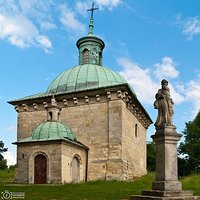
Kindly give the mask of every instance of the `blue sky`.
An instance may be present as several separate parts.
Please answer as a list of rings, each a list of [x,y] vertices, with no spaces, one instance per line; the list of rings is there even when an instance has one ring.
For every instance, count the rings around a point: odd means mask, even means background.
[[[160,87],[160,81],[164,78],[170,82],[171,95],[175,103],[175,109],[174,122],[178,132],[183,132],[186,121],[193,120],[200,107],[200,17],[199,12],[200,8],[200,4],[199,0],[173,0],[169,1],[151,0],[94,0],[95,4],[100,9],[94,13],[94,34],[104,40],[106,46],[104,50],[103,59],[104,65],[123,75],[133,87],[139,99],[153,120],[154,122],[158,111],[153,109],[154,96]],[[75,43],[79,38],[87,35],[90,14],[85,11],[90,7],[93,1],[85,0],[28,0],[0,0],[0,58],[1,64],[0,93],[0,138],[10,150],[5,155],[10,165],[15,163],[16,146],[10,144],[16,140],[17,114],[12,106],[6,103],[7,101],[45,91],[53,79],[64,70],[78,64],[78,51]],[[154,134],[153,124],[148,130],[148,140],[150,140],[150,135]]]

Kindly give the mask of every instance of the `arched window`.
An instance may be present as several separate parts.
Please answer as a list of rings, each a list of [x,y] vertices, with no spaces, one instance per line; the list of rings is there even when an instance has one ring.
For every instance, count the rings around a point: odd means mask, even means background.
[[[58,120],[60,120],[60,111],[58,114]]]
[[[135,137],[138,137],[138,126],[136,122],[135,127]]]
[[[53,118],[53,113],[51,112],[49,112],[49,120],[52,120]]]
[[[100,52],[99,55],[99,64],[102,65],[103,64],[102,61],[102,52]]]
[[[88,64],[89,62],[89,53],[88,49],[84,49],[82,54],[83,56],[83,64]]]

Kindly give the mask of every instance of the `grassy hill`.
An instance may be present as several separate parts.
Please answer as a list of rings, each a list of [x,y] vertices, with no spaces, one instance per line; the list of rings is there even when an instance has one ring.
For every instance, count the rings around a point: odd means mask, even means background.
[[[44,200],[49,199],[53,200],[57,199],[68,200],[109,200],[128,199],[130,195],[136,194],[140,194],[142,190],[151,190],[151,184],[154,179],[154,174],[150,173],[143,177],[134,181],[127,182],[125,181],[98,181],[85,183],[75,184],[53,185],[46,185],[14,184],[10,182],[13,178],[14,174],[13,170],[5,170],[0,172],[0,193],[6,190],[10,192],[25,192],[25,199],[31,200],[35,199],[39,200],[40,199]],[[200,195],[200,175],[194,175],[182,179],[183,189],[188,190],[193,190],[195,195]]]

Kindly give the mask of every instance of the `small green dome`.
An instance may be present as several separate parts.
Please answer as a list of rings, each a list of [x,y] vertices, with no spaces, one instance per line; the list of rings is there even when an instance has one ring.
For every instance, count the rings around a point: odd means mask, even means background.
[[[59,75],[55,80],[53,80],[47,90],[47,93],[58,93],[69,92],[80,91],[90,89],[100,88],[102,87],[118,85],[123,84],[127,84],[127,81],[119,74],[105,67],[99,65],[91,64],[86,64],[82,65],[79,65],[66,70]]]
[[[30,139],[29,137],[29,141],[40,141],[53,140],[64,139],[68,139],[72,141],[76,141],[76,138],[70,129],[70,128],[63,124],[59,122],[55,121],[48,121],[39,125],[35,128],[33,129],[32,134]]]

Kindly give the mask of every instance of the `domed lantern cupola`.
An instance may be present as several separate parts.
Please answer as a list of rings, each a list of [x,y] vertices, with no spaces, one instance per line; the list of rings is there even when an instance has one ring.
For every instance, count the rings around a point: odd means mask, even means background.
[[[89,31],[88,36],[84,37],[79,39],[76,44],[79,50],[79,65],[88,64],[93,64],[102,66],[102,53],[105,46],[104,41],[99,38],[94,36],[93,31],[94,26],[93,23],[93,12],[99,8],[94,8],[94,2],[92,5],[92,8],[86,11],[91,11],[91,15],[89,27]]]
[[[61,109],[58,105],[58,104],[55,99],[54,94],[52,95],[51,104],[46,107],[47,113],[47,120],[50,121],[59,121],[59,117]]]

